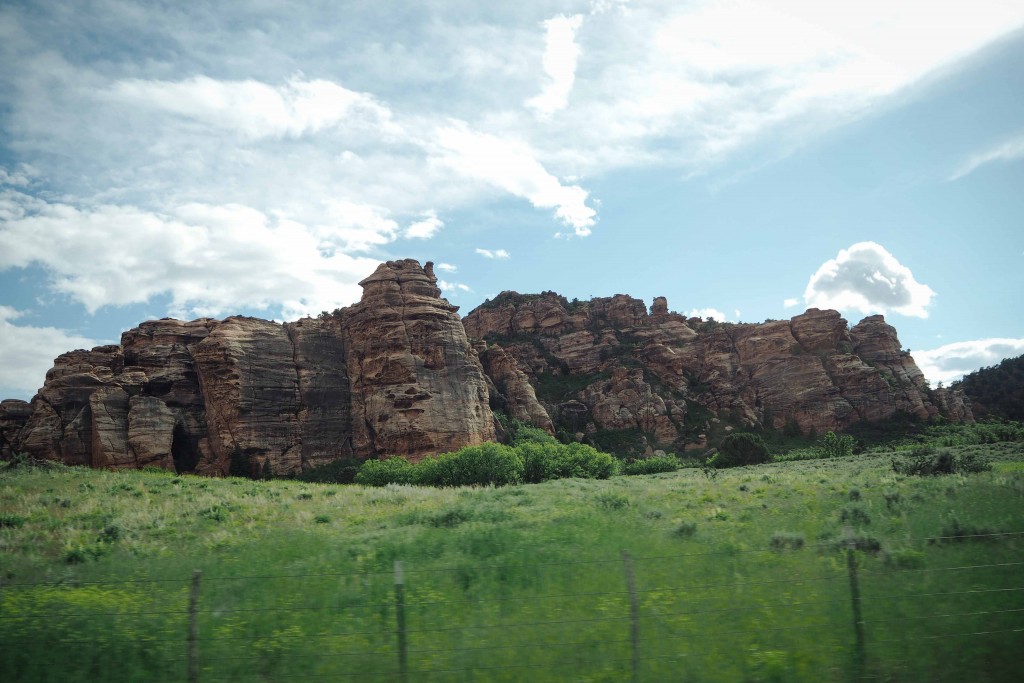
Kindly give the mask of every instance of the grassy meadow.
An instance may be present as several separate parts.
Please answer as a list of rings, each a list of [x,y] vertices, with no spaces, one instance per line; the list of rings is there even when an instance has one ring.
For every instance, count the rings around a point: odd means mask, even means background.
[[[767,464],[705,473],[698,469],[604,480],[570,479],[499,488],[360,487],[285,481],[218,480],[153,472],[21,467],[0,470],[0,681],[99,681],[188,680],[189,601],[193,570],[201,570],[196,648],[200,681],[399,680],[394,562],[404,565],[404,615],[410,681],[631,681],[636,641],[638,681],[1019,681],[1024,629],[1024,486],[1024,442],[953,447],[992,462],[991,472],[923,477],[896,474],[887,453]],[[857,655],[844,527],[852,529],[865,644],[862,669]],[[634,629],[628,573],[633,575],[636,618]]]

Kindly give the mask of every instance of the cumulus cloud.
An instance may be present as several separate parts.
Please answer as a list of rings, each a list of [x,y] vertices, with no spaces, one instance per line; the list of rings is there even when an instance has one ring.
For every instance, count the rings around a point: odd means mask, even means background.
[[[825,262],[810,279],[804,294],[804,301],[810,307],[856,310],[866,314],[894,312],[907,316],[924,318],[928,316],[927,308],[935,292],[928,286],[917,282],[909,268],[903,265],[881,245],[873,242],[861,242],[839,252],[838,256]]]
[[[981,153],[974,155],[967,159],[949,179],[951,181],[959,179],[972,173],[979,168],[990,163],[1003,162],[1003,163],[1024,158],[1024,133],[1014,138]]]
[[[25,316],[24,312],[17,310],[10,306],[0,305],[0,347],[3,351],[4,362],[0,364],[0,396],[28,400],[42,384],[46,373],[50,368],[55,357],[70,350],[78,348],[91,348],[100,342],[53,327],[38,327],[26,325],[16,325],[12,321]]]
[[[933,386],[941,381],[947,384],[960,378],[964,375],[981,368],[997,364],[1002,360],[1024,354],[1024,339],[1006,338],[992,338],[980,340],[950,343],[934,349],[914,352],[913,356],[918,366]]]
[[[578,14],[571,16],[559,15],[543,22],[546,32],[543,68],[548,80],[541,93],[526,102],[527,106],[535,110],[540,118],[550,118],[553,113],[567,106],[569,95],[573,87],[576,69],[581,50],[576,41],[576,34],[582,24],[583,16]]]
[[[0,215],[6,214],[0,233],[0,270],[37,264],[51,272],[53,289],[71,297],[93,312],[104,306],[143,303],[164,292],[171,295],[173,310],[204,315],[217,315],[237,310],[241,306],[270,310],[288,319],[353,303],[362,295],[357,283],[373,271],[379,260],[353,256],[343,251],[379,240],[397,230],[397,224],[376,214],[374,208],[342,203],[335,205],[337,222],[323,226],[309,226],[293,220],[240,205],[187,204],[164,213],[123,206],[76,207],[65,203],[50,203],[10,190],[0,193]]]
[[[687,315],[689,317],[697,317],[705,319],[713,319],[719,322],[724,322],[728,320],[728,318],[725,313],[717,309],[708,307],[710,308],[695,309],[697,308],[691,309]]]
[[[462,123],[441,128],[437,133],[438,161],[469,178],[479,180],[529,201],[537,208],[554,209],[555,216],[564,223],[574,228],[576,236],[588,236],[596,220],[596,211],[585,203],[589,192],[576,185],[564,185],[539,162],[532,151],[523,143],[472,130]]]
[[[503,249],[491,250],[476,247],[475,252],[484,257],[490,259],[509,259],[511,255],[509,252]]]
[[[427,211],[425,217],[407,227],[404,234],[406,238],[426,239],[430,238],[437,234],[443,227],[444,223],[439,219],[434,211]]]
[[[783,303],[784,308],[792,308],[798,306],[801,301],[797,298],[786,298]]]
[[[452,264],[442,262],[435,265],[435,269],[451,273],[457,272],[457,267]]]

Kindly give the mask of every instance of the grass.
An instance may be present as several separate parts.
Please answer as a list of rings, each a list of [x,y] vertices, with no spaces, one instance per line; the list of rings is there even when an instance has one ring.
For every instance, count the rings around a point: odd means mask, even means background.
[[[867,641],[867,675],[888,681],[1017,681],[1020,628],[1024,628],[1024,535],[977,538],[976,533],[1024,532],[1024,443],[953,448],[982,455],[994,464],[991,472],[925,477],[894,473],[890,454],[769,464],[723,470],[712,480],[693,469],[601,481],[574,479],[500,488],[439,489],[398,486],[375,488],[284,481],[214,480],[147,472],[20,468],[0,471],[0,548],[0,681],[183,680],[186,672],[187,607],[192,570],[202,569],[198,646],[202,680],[386,679],[397,672],[393,562],[403,561],[411,680],[551,680],[618,681],[630,677],[630,607],[621,552],[629,551],[638,586],[641,681],[846,681],[855,676],[844,526],[853,526]]]

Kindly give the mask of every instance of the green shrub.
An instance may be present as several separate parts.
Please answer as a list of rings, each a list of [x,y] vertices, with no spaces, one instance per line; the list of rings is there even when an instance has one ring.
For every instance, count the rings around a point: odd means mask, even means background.
[[[894,471],[900,474],[915,476],[924,476],[959,473],[963,474],[989,471],[993,468],[990,463],[974,454],[965,454],[955,457],[952,452],[946,449],[941,449],[936,452],[934,447],[922,447],[913,449],[910,457],[892,458],[892,466]]]
[[[854,438],[849,435],[837,435],[833,432],[829,430],[816,447],[820,458],[830,458],[847,457],[853,454],[854,444]]]
[[[779,551],[786,550],[798,550],[804,547],[805,543],[805,538],[802,534],[790,532],[775,532],[770,540],[769,547],[773,550]]]
[[[869,525],[871,521],[870,516],[863,506],[855,504],[849,504],[842,509],[840,515],[840,522],[850,524],[856,526],[864,526]]]
[[[635,460],[625,463],[622,469],[622,473],[626,475],[639,475],[677,471],[680,467],[680,461],[674,456],[656,456],[654,457]]]
[[[682,538],[689,538],[695,535],[697,528],[697,524],[694,522],[688,522],[684,521],[679,523],[673,532],[673,535]]]
[[[758,464],[766,462],[770,459],[768,448],[760,436],[749,433],[733,433],[725,437],[721,443],[716,463],[717,467],[732,467]]]
[[[340,458],[308,469],[298,474],[295,478],[301,481],[317,483],[329,483],[348,484],[353,483],[363,461],[356,458]]]
[[[389,484],[408,484],[413,483],[414,475],[413,465],[403,458],[397,457],[375,460],[368,460],[362,464],[354,479],[354,483],[369,486],[385,486]]]
[[[24,517],[14,514],[4,513],[0,513],[0,528],[20,528],[25,524],[26,520]]]
[[[562,444],[555,442],[548,443],[524,443],[515,448],[524,465],[524,481],[528,483],[538,483],[552,479],[571,478],[606,479],[616,473],[617,461],[609,454],[598,451],[590,446],[578,443]]]
[[[523,461],[512,447],[495,443],[485,443],[479,445],[465,447],[455,452],[429,456],[413,467],[413,483],[424,485],[444,487],[478,485],[488,485],[501,486],[523,482]]]

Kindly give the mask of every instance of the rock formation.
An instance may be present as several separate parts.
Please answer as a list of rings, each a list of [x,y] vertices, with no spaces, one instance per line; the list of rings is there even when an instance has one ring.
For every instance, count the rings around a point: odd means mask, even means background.
[[[398,454],[415,459],[496,438],[485,376],[475,350],[470,346],[456,309],[441,298],[431,267],[409,260],[384,263],[363,284],[363,301],[333,314],[282,325],[253,318],[148,321],[124,333],[120,344],[60,355],[31,404],[5,400],[0,408],[0,444],[6,457],[15,452],[68,463],[114,468],[151,466],[208,474],[289,474],[339,458]]]
[[[677,448],[703,444],[706,434],[738,427],[795,428],[807,433],[844,429],[857,422],[883,420],[901,411],[925,420],[940,414],[955,420],[972,420],[964,396],[943,390],[931,391],[909,353],[902,350],[894,329],[880,316],[869,316],[851,329],[837,311],[812,309],[787,321],[771,321],[760,324],[731,324],[684,317],[670,312],[664,297],[655,298],[649,314],[641,301],[623,295],[572,303],[552,292],[534,295],[505,292],[468,314],[463,323],[470,335],[514,358],[520,369],[530,377],[545,408],[568,432],[637,429],[658,443]],[[560,419],[568,406],[570,419]]]
[[[156,467],[206,474],[286,475],[344,457],[399,455],[412,459],[496,439],[494,409],[552,433],[563,430],[581,439],[634,432],[646,447],[684,448],[704,445],[732,429],[747,426],[822,432],[887,418],[901,411],[922,418],[972,419],[969,406],[957,391],[929,389],[919,369],[881,316],[870,316],[851,328],[837,312],[812,309],[790,320],[751,324],[716,323],[673,313],[662,296],[650,308],[626,295],[571,302],[550,291],[535,296],[506,292],[459,320],[456,308],[440,297],[431,265],[405,260],[384,263],[364,281],[362,301],[348,308],[282,325],[250,317],[147,321],[122,335],[121,343],[60,355],[31,404],[14,400],[0,402],[0,457],[23,453],[32,457],[106,468]]]

